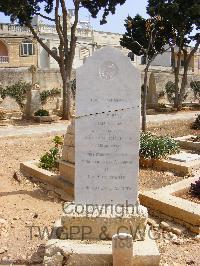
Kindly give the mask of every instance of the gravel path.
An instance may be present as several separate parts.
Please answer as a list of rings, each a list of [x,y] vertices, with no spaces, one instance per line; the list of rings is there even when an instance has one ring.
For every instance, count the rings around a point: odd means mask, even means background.
[[[65,133],[67,128],[68,122],[63,122],[65,123],[61,123],[43,124],[38,125],[20,126],[16,126],[0,127],[0,138],[11,137],[23,137],[43,135],[49,136],[52,135],[57,135],[55,134],[61,135]]]

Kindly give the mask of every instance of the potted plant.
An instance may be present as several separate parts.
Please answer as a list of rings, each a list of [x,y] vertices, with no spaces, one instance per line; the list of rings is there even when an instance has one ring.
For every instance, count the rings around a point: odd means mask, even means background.
[[[34,113],[34,120],[37,122],[52,122],[57,120],[59,118],[55,115],[50,115],[48,110],[42,109],[40,109]]]

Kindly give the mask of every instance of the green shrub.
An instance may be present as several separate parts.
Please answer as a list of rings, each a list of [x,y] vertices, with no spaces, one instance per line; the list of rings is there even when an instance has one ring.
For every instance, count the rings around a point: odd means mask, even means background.
[[[195,183],[192,183],[190,189],[190,193],[194,196],[199,198],[200,200],[200,177],[199,180],[195,181]]]
[[[200,97],[200,81],[191,81],[190,85],[194,93],[194,95],[197,99],[198,98]]]
[[[24,101],[26,98],[26,92],[31,89],[31,87],[30,83],[27,83],[25,82],[20,81],[15,84],[10,86],[8,86],[5,88],[0,87],[0,95],[3,99],[7,96],[9,96],[15,99],[16,101],[20,106],[22,109],[24,106]]]
[[[34,113],[34,116],[49,116],[49,111],[48,111],[44,109],[40,109]]]
[[[54,88],[50,90],[45,90],[40,93],[40,97],[42,105],[44,105],[50,97],[52,97],[59,96],[61,93],[61,89],[57,88]]]
[[[63,143],[63,138],[59,136],[55,136],[53,140],[54,144],[54,147],[53,147],[40,158],[39,167],[46,170],[51,170],[55,168],[56,168],[56,162],[60,157],[60,152],[61,154],[60,148]]]
[[[178,153],[179,151],[179,147],[177,142],[171,138],[169,137],[155,136],[149,132],[147,133],[142,133],[140,137],[140,156],[146,158],[166,158],[168,155]]]
[[[200,142],[200,135],[198,135],[194,137],[190,137],[192,138],[190,140],[194,142]]]
[[[192,123],[191,128],[196,130],[199,129],[200,129],[200,115],[198,115],[195,121],[195,122]]]
[[[175,83],[171,82],[173,81],[168,81],[165,86],[165,90],[169,101],[172,102],[174,101],[175,97]]]
[[[175,98],[175,89],[176,91],[175,87],[175,83],[171,81],[168,81],[165,86],[165,90],[169,101],[172,102],[174,102]],[[185,93],[183,99],[183,100],[187,100],[186,99],[188,95],[188,93]]]

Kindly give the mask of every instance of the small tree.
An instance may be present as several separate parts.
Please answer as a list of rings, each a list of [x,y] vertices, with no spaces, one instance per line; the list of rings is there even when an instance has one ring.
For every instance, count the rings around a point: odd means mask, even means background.
[[[195,33],[194,29],[199,30],[200,26],[199,13],[199,0],[149,0],[147,10],[149,15],[153,16],[157,15],[161,16],[164,22],[170,24],[172,31],[172,35],[166,36],[168,45],[171,49],[172,55],[173,68],[175,80],[175,94],[174,107],[180,109],[182,108],[182,103],[184,99],[185,91],[187,83],[187,76],[190,62],[192,58],[196,52],[199,46],[200,42],[200,35],[197,30]],[[179,79],[181,64],[181,59],[183,55],[183,73],[181,81],[181,85],[179,88]],[[189,47],[189,46],[193,40],[195,43],[194,47]],[[177,61],[176,58],[176,49],[177,51]]]
[[[57,61],[59,66],[63,83],[63,119],[70,119],[70,110],[71,88],[71,79],[72,69],[75,52],[77,38],[76,36],[76,32],[79,16],[79,11],[82,6],[88,9],[92,16],[96,17],[100,10],[103,10],[103,16],[100,24],[106,23],[106,17],[110,12],[114,15],[117,4],[123,5],[126,0],[96,0],[92,1],[80,0],[73,0],[74,8],[74,21],[70,28],[68,22],[69,21],[68,14],[67,4],[69,4],[69,0],[16,0],[17,1],[7,0],[6,1],[0,0],[0,11],[11,17],[12,22],[17,19],[21,25],[24,25],[29,28],[34,37],[38,42],[47,52],[51,56]],[[54,22],[59,38],[59,52],[57,54],[48,47],[38,33],[37,28],[33,27],[31,22],[34,15],[39,15],[41,17]]]
[[[160,17],[152,17],[148,19],[143,18],[139,15],[137,15],[132,19],[129,15],[125,21],[125,25],[126,31],[121,39],[120,44],[130,50],[135,54],[139,56],[143,56],[145,60],[144,79],[144,83],[142,87],[143,92],[142,103],[142,130],[146,132],[146,102],[148,79],[148,74],[149,68],[152,62],[156,57],[157,55],[162,53],[166,51],[165,46],[166,42],[165,38],[165,34],[167,34],[167,25],[164,25]]]

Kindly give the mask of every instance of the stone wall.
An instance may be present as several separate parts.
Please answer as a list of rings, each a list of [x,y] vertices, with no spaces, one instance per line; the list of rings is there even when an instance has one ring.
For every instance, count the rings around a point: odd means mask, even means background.
[[[5,86],[14,84],[19,81],[23,81],[30,82],[31,84],[32,76],[32,75],[28,68],[11,68],[7,69],[3,68],[5,69],[0,69],[0,82],[1,86]],[[62,81],[59,70],[50,69],[48,70],[38,70],[36,80],[37,82],[40,86],[41,91],[44,90],[55,88],[62,88]]]
[[[163,71],[164,72],[156,71],[151,69],[148,76],[149,80],[149,94],[150,94],[147,100],[148,100],[148,105],[152,107],[158,99],[159,92],[164,91],[165,91],[165,86],[168,81],[170,81],[174,82],[174,75],[172,72],[166,71],[167,72]],[[195,101],[193,92],[190,87],[190,82],[194,80],[200,80],[200,75],[196,74],[193,74],[189,73],[188,76],[188,84],[186,88],[186,91],[188,95],[186,102],[188,102]],[[143,85],[144,76],[143,72],[142,74],[142,82],[141,82]],[[167,95],[165,95],[166,100],[167,102]],[[181,77],[180,75],[180,83],[181,81],[182,75]],[[153,82],[151,82],[152,80],[153,78]],[[150,101],[152,100],[153,102]],[[150,78],[151,76],[151,80]]]

